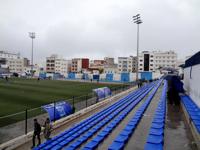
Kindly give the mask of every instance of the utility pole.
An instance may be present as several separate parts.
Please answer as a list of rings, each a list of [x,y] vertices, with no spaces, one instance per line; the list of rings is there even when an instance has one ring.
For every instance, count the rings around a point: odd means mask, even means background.
[[[33,39],[35,39],[35,32],[29,32],[29,36],[32,40],[32,44],[31,57],[31,76],[33,76]]]
[[[139,62],[139,24],[143,23],[142,22],[142,20],[140,18],[140,14],[136,14],[138,15],[133,16],[133,20],[135,24],[136,22],[137,26],[137,58],[136,73],[136,80],[137,82],[139,78],[138,77],[138,72],[139,66],[138,68]]]

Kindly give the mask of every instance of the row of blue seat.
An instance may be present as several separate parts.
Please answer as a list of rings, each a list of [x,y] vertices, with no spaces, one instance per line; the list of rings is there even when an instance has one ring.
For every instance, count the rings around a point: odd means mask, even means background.
[[[101,116],[114,108],[118,106],[122,103],[123,99],[127,99],[138,93],[140,91],[136,91],[123,98],[118,102],[109,107],[105,109],[99,113],[96,114],[91,117],[90,117],[87,119],[77,124],[68,130],[64,132],[59,135],[52,138],[51,140],[47,141],[39,146],[40,147],[34,148],[37,149],[42,149],[40,148],[45,149],[45,148],[47,149],[52,147],[57,144],[56,141],[61,142],[63,139],[64,141],[63,137],[67,138],[68,137],[71,135],[72,135],[84,127],[84,126],[89,124],[95,120],[100,116]]]
[[[144,150],[161,150],[163,149],[164,139],[164,131],[165,123],[166,105],[166,98],[167,86],[167,82],[168,81],[164,80],[164,86],[162,92],[161,97],[155,112],[154,116],[149,133],[145,146]]]
[[[137,110],[133,117],[131,119],[127,124],[125,127],[114,140],[111,145],[110,145],[108,149],[111,150],[122,150],[124,147],[126,143],[129,139],[133,133],[140,121],[145,111],[149,105],[154,96],[157,91],[159,87],[162,82],[162,80],[160,80],[157,85],[152,92],[145,101]]]
[[[57,136],[54,137],[50,140],[49,140],[35,148],[34,148],[35,150],[42,149],[50,149],[55,146],[59,144],[58,143],[64,146],[65,145],[67,144],[67,140],[69,142],[73,140],[75,138],[79,136],[78,134],[77,134],[79,130],[79,134],[83,134],[81,133],[80,133],[80,129],[85,129],[81,131],[83,132],[88,130],[86,128],[91,126],[98,122],[96,121],[98,118],[103,119],[109,115],[112,112],[118,108],[124,105],[130,99],[136,96],[138,96],[146,89],[150,86],[152,86],[153,85],[148,85],[143,87],[139,90],[137,90],[133,92],[127,96],[124,97],[119,101],[109,107],[108,107],[100,112],[77,124],[73,127]]]
[[[188,114],[189,114],[189,116],[197,130],[200,135],[200,109],[193,101],[189,96],[185,95],[183,96],[181,96],[181,100],[184,105],[186,109]]]
[[[128,102],[122,107],[118,109],[112,114],[95,126],[88,131],[78,139],[69,145],[66,149],[67,150],[73,150],[77,148],[87,140],[91,137],[103,127],[104,127],[102,131],[96,135],[99,137],[97,137],[94,142],[93,140],[87,144],[86,145],[84,149],[89,149],[87,148],[93,149],[113,130],[132,109],[150,92],[153,87],[153,86],[149,88],[145,90],[147,91],[142,92],[142,95],[133,99],[132,99]],[[108,123],[108,124],[105,128],[104,126]]]

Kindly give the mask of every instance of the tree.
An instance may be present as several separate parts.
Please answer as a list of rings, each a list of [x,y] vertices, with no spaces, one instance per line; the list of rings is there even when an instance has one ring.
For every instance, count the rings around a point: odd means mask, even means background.
[[[104,71],[104,69],[102,68],[101,69],[100,67],[99,72],[101,75]]]

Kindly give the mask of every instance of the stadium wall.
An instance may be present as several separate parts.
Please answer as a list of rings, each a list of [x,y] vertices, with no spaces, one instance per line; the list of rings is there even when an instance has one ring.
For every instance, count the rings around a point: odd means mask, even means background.
[[[100,74],[100,80],[106,80],[106,74]]]
[[[121,77],[121,75],[119,74],[114,74],[113,76],[113,80],[116,81],[120,81]]]
[[[200,83],[200,64],[192,66],[191,66],[184,69],[184,88],[192,99],[193,99],[193,100],[200,108],[200,85],[199,87]]]

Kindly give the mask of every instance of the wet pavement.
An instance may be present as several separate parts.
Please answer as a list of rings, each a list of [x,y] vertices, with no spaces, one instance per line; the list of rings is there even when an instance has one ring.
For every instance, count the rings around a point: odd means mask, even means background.
[[[167,107],[167,112],[165,129],[164,142],[164,150],[198,150],[198,149],[195,143],[190,129],[187,123],[182,109],[180,105],[176,105],[168,104]]]
[[[161,96],[162,86],[160,86],[153,98],[147,109],[144,113],[144,114],[137,127],[133,134],[129,140],[125,147],[126,150],[143,150],[144,148],[149,131],[154,114]]]
[[[127,124],[133,116],[138,108],[143,104],[145,100],[149,95],[148,93],[134,108],[121,122],[114,130],[109,136],[108,134],[108,137],[98,146],[97,150],[104,150],[108,149],[108,148],[112,143],[113,141],[121,131]],[[116,115],[115,119],[117,117]]]

